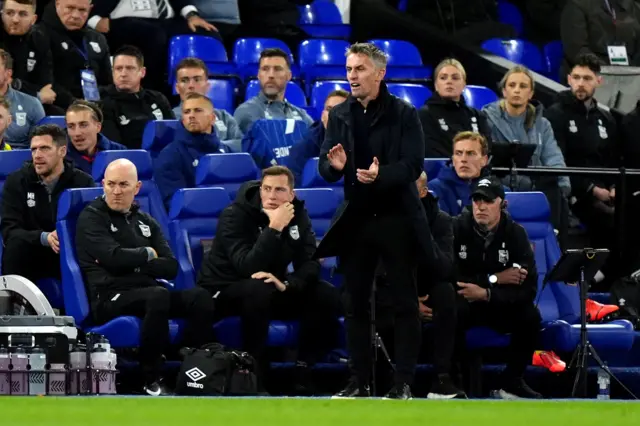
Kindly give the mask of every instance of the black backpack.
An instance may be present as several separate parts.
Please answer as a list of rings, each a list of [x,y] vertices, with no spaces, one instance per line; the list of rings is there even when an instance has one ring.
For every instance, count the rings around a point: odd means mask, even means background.
[[[200,349],[184,348],[180,351],[183,361],[177,378],[175,392],[179,395],[202,396],[243,396],[257,395],[257,378],[255,372],[255,359],[246,352],[230,350],[219,344],[213,343],[204,346]]]
[[[640,330],[640,283],[638,282],[638,278],[627,277],[623,277],[613,283],[610,290],[610,297],[612,303],[620,307],[619,315],[616,318],[629,320],[634,326],[635,330]]]

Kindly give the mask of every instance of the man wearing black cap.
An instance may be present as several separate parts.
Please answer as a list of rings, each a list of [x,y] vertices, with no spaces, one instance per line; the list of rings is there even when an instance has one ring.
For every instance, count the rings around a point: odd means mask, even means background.
[[[494,178],[484,178],[477,183],[472,193],[472,206],[454,220],[454,256],[456,265],[458,293],[462,298],[458,307],[459,344],[464,345],[466,329],[477,326],[490,327],[502,333],[510,333],[511,337],[507,365],[503,375],[502,387],[495,394],[503,399],[526,398],[541,398],[540,394],[532,390],[523,380],[523,372],[530,363],[538,341],[541,317],[534,301],[537,290],[537,275],[534,254],[526,232],[522,226],[513,221],[506,211],[505,193],[501,182]]]

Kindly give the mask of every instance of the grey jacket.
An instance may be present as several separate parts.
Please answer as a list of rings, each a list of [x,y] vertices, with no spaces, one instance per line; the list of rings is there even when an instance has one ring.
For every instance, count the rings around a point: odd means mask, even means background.
[[[536,144],[537,146],[531,160],[530,166],[567,167],[564,158],[555,138],[551,124],[543,115],[543,104],[533,103],[535,114],[533,124],[530,129],[520,128],[514,128],[512,124],[513,119],[500,107],[501,99],[483,107],[483,111],[486,115],[491,129],[493,142],[495,144],[517,141],[521,143]],[[532,187],[530,177],[519,175],[517,184],[518,190],[530,190]],[[570,188],[570,181],[568,177],[560,177],[558,182],[560,187]]]
[[[234,117],[225,110],[217,109],[213,109],[216,116],[216,120],[214,126],[216,134],[222,143],[226,145],[234,152],[241,152],[241,144],[243,135]],[[175,116],[178,120],[181,120],[182,110],[181,104],[173,109]]]
[[[235,111],[234,116],[242,132],[246,134],[249,130],[254,122],[260,119],[289,119],[302,120],[306,122],[309,127],[313,124],[313,120],[304,109],[291,104],[287,101],[270,101],[261,91],[257,96],[253,97],[237,107]]]
[[[5,97],[10,102],[10,113],[12,117],[12,122],[6,131],[4,137],[4,141],[8,143],[14,149],[20,149],[29,148],[30,142],[29,135],[33,127],[35,127],[39,121],[45,117],[45,113],[41,102],[35,97],[18,91],[9,87]]]

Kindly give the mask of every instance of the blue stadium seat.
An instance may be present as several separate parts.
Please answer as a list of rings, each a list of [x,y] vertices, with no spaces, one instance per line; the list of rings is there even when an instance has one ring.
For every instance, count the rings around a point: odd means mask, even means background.
[[[268,119],[261,119],[254,122],[250,130],[244,137],[242,141],[242,151],[250,153],[258,168],[262,169],[277,164],[285,165],[285,160],[289,155],[291,146],[302,139],[308,127],[304,121],[291,119],[284,120]]]
[[[524,30],[524,19],[519,9],[514,5],[510,3],[503,0],[498,1],[498,16],[499,22],[510,25],[516,30],[518,37],[522,34]]]
[[[40,120],[37,124],[40,125],[49,124],[53,124],[57,125],[62,128],[66,128],[66,121],[65,116],[46,116]]]
[[[388,83],[388,89],[390,93],[404,100],[417,108],[422,107],[427,100],[432,96],[432,92],[426,87],[418,84],[404,83]]]
[[[105,324],[96,326],[90,314],[90,306],[82,273],[79,267],[75,247],[76,224],[78,216],[87,204],[102,194],[102,188],[92,188],[88,189],[74,189],[66,190],[61,196],[58,207],[57,230],[60,243],[60,253],[64,303],[66,314],[74,317],[77,327],[86,332],[92,332],[107,336],[113,348],[133,348],[139,345],[141,321],[135,317],[123,316],[114,319]],[[172,342],[176,341],[178,334],[178,325],[171,320],[170,325],[170,337]]]
[[[410,42],[399,40],[379,39],[369,40],[387,54],[388,62],[385,77],[386,80],[419,80],[423,81],[431,77],[433,71],[430,67],[424,66],[420,53],[417,47]]]
[[[344,179],[342,178],[338,181],[334,183],[329,183],[323,179],[318,170],[319,157],[315,157],[308,160],[303,170],[301,181],[299,186],[302,188],[324,188],[328,187],[334,190],[339,197],[341,202],[344,198]]]
[[[179,271],[176,280],[176,290],[182,290],[194,287],[196,283],[197,274],[200,269],[205,251],[203,245],[215,235],[219,216],[223,209],[232,202],[225,188],[213,187],[207,188],[188,188],[177,190],[172,199],[169,214],[169,239],[175,255],[179,263]]]
[[[317,239],[322,239],[327,232],[330,226],[332,218],[342,200],[336,192],[329,188],[303,188],[295,190],[296,197],[304,202],[308,213],[312,221],[312,223]]]
[[[300,10],[300,17],[299,24],[302,29],[314,38],[326,38],[349,39],[351,33],[351,29],[350,25],[343,24],[342,17],[338,8],[333,2],[321,1],[315,1],[309,5],[303,6]]]
[[[215,154],[209,154],[201,157],[196,169],[196,185],[198,188],[209,187],[220,187],[224,188],[230,198],[235,199],[236,193],[239,188],[245,181],[260,179],[260,173],[249,153],[241,153]]]
[[[560,72],[561,66],[564,56],[564,52],[562,42],[558,40],[550,42],[543,47],[543,53],[546,67],[545,74],[550,78],[556,81],[560,81]]]
[[[278,48],[284,51],[289,55],[291,66],[291,70],[294,77],[299,73],[292,53],[286,43],[280,40],[271,38],[240,38],[235,43],[233,51],[233,59],[237,66],[239,75],[245,80],[258,76],[260,54],[264,49],[271,48]]]
[[[17,150],[5,151],[0,151],[0,202],[2,198],[3,187],[8,175],[21,168],[24,162],[33,160],[30,149],[15,149]]]
[[[176,129],[182,124],[177,120],[156,120],[147,122],[143,133],[142,142],[142,148],[150,153],[151,156],[154,160],[163,148],[173,141]]]
[[[299,107],[307,107],[307,101],[304,92],[296,82],[289,81],[286,88],[285,93],[285,99],[292,104]],[[245,101],[246,101],[256,96],[260,93],[260,82],[257,80],[251,80],[247,85],[245,95]]]
[[[533,246],[536,257],[536,265],[538,269],[538,301],[544,327],[542,342],[544,348],[564,352],[572,351],[579,342],[579,287],[554,282],[550,283],[541,291],[545,274],[550,271],[560,258],[561,252],[552,226],[549,222],[550,211],[548,202],[544,194],[539,192],[529,193],[507,193],[506,197],[509,212],[516,221],[525,227]],[[616,320],[606,324],[588,324],[589,340],[597,350],[629,351],[633,344],[634,333],[632,324],[625,320]]]
[[[427,174],[428,180],[432,180],[437,178],[439,172],[445,165],[450,159],[446,158],[425,158],[424,163],[424,169]]]
[[[479,86],[467,85],[463,91],[463,96],[467,105],[480,110],[485,105],[489,104],[498,100],[499,98],[497,94],[492,90],[488,88],[483,86]]]
[[[92,174],[96,182],[101,182],[104,176],[104,173],[109,163],[117,159],[124,158],[128,159],[135,164],[138,172],[138,178],[142,183],[140,191],[136,197],[141,209],[154,217],[159,224],[166,237],[168,234],[168,216],[165,208],[158,188],[153,178],[153,168],[151,156],[146,150],[120,150],[118,151],[103,151],[98,153],[95,158],[92,170]]]
[[[231,81],[223,79],[209,79],[210,88],[207,95],[213,103],[215,108],[224,110],[232,114],[234,113],[235,109],[234,101],[235,101],[234,85]],[[175,117],[180,121],[181,117]]]
[[[236,75],[237,71],[235,64],[229,61],[224,45],[219,40],[210,37],[195,35],[179,35],[172,38],[169,43],[169,59],[168,70],[169,80],[172,86],[175,79],[175,70],[179,62],[186,57],[197,57],[205,62],[211,76],[223,76]]]
[[[324,107],[324,103],[330,92],[339,89],[343,89],[350,93],[350,87],[348,82],[343,80],[331,80],[329,81],[318,81],[313,84],[311,94],[311,107],[316,110],[317,117],[319,117]]]
[[[300,71],[307,84],[309,89],[314,81],[324,79],[342,79],[346,78],[345,60],[345,53],[349,46],[349,42],[342,40],[322,40],[315,39],[303,41],[300,45],[299,54]]]
[[[537,46],[529,41],[516,39],[509,40],[495,39],[491,39],[486,41],[482,44],[482,48],[494,54],[509,60],[517,64],[523,65],[535,72],[540,73],[544,72],[546,67],[544,66],[541,53]]]
[[[397,3],[397,8],[399,11],[406,12],[408,4],[408,0],[399,0],[398,5]]]

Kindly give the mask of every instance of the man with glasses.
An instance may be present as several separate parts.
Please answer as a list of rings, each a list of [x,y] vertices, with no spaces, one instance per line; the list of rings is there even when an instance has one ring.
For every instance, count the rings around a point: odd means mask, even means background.
[[[299,393],[309,393],[308,368],[330,349],[335,348],[341,304],[338,290],[330,284],[319,279],[320,264],[313,257],[316,250],[316,237],[303,202],[294,195],[294,177],[290,170],[282,166],[273,166],[263,170],[261,181],[248,181],[240,189],[235,201],[220,214],[215,239],[199,273],[197,284],[207,289],[216,301],[216,314],[222,317],[241,316],[243,348],[256,358],[262,377],[268,368],[267,347],[270,320],[275,319],[300,319],[300,327],[296,383]],[[287,268],[293,263],[293,271]]]

